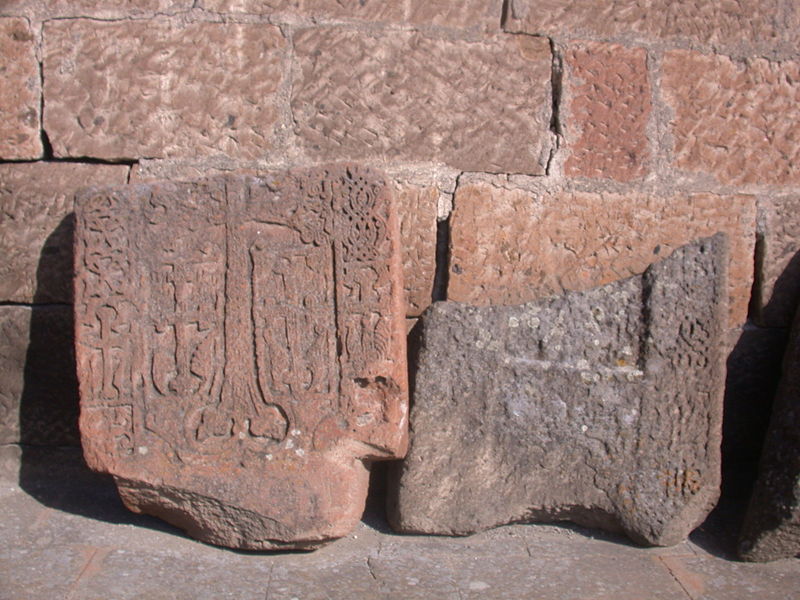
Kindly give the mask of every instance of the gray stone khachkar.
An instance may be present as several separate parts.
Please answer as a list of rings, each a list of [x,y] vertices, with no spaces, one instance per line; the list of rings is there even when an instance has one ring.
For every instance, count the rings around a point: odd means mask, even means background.
[[[193,537],[216,544],[246,549],[311,548],[346,534],[362,515],[368,484],[366,460],[402,457],[407,441],[407,397],[404,311],[398,223],[386,182],[374,172],[349,165],[256,178],[231,176],[194,182],[89,188],[76,197],[76,348],[81,400],[80,428],[85,457],[92,469],[113,474],[124,503],[133,511],[156,515],[186,530]]]
[[[677,249],[670,257],[649,267],[644,274],[597,288],[515,306],[476,307],[450,302],[436,303],[423,315],[417,374],[414,381],[409,454],[390,479],[389,520],[398,531],[463,535],[510,522],[570,520],[584,525],[625,531],[635,542],[669,546],[682,540],[706,516],[718,497],[720,478],[720,436],[724,374],[724,327],[727,301],[726,282],[727,243],[723,233]]]
[[[773,407],[770,424],[762,453],[759,474],[744,523],[739,548],[740,557],[749,561],[768,561],[800,555],[800,312],[798,310],[783,361],[783,372]]]

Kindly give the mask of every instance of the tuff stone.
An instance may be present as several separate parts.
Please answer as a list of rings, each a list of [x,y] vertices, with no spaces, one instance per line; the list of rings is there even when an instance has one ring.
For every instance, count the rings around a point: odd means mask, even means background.
[[[431,302],[436,265],[435,261],[437,226],[437,202],[439,195],[439,189],[432,185],[418,185],[394,181],[394,192],[400,224],[400,234],[403,263],[403,276],[405,291],[407,316],[418,316]],[[197,165],[160,164],[160,160],[146,165],[133,165],[131,175],[131,182],[138,183],[162,179],[189,180],[226,173],[222,169]],[[253,168],[235,169],[235,174],[244,174],[260,176],[271,174],[269,170]]]
[[[206,542],[247,549],[312,548],[347,533],[361,517],[368,484],[367,460],[401,457],[406,445],[407,399],[405,337],[398,224],[388,187],[377,173],[353,166],[337,166],[256,178],[232,176],[191,183],[157,183],[115,188],[90,188],[76,200],[76,362],[81,383],[81,433],[86,461],[93,469],[114,474],[122,499],[131,510],[157,515]]]
[[[168,19],[109,22],[81,19],[49,21],[44,34],[45,109],[44,122],[56,156],[113,159],[152,157],[203,157],[223,154],[235,159],[259,159],[275,147],[279,115],[276,104],[281,81],[286,42],[277,27],[263,24],[222,23],[183,23]]]
[[[585,525],[624,530],[635,542],[670,546],[685,538],[714,505],[719,492],[720,438],[724,376],[723,350],[727,260],[723,233],[676,250],[670,257],[649,267],[645,274],[586,292],[576,292],[512,307],[474,307],[451,302],[436,303],[422,316],[422,337],[414,388],[410,450],[394,478],[389,500],[390,521],[398,531],[462,535],[509,522],[571,520]]]
[[[763,326],[772,327],[790,327],[794,313],[800,302],[800,196],[790,195],[761,199],[759,203],[759,240],[756,247],[756,282],[753,295],[753,305],[756,321]]]
[[[797,184],[800,180],[800,152],[797,140],[800,133],[800,116],[797,99],[800,95],[800,63],[796,61],[771,61],[761,58],[738,61],[719,55],[708,55],[686,50],[675,50],[665,53],[662,70],[662,91],[665,102],[673,113],[669,128],[673,139],[672,160],[676,166],[687,171],[714,176],[720,182],[730,184]]]
[[[122,3],[118,0],[3,0],[2,9],[6,14],[22,15],[45,20],[54,18],[73,17],[116,18],[127,18],[134,16],[151,15],[157,13],[161,14],[190,9],[194,0],[126,0]]]
[[[729,267],[730,327],[737,326],[745,322],[753,277],[753,255],[755,239],[755,199],[746,195],[722,196],[710,194],[691,194],[669,197],[631,194],[570,192],[536,193],[497,187],[489,183],[476,181],[463,183],[457,189],[451,218],[448,299],[478,305],[518,304],[570,290],[584,290],[643,272],[650,264],[679,246],[699,237],[725,232],[730,240]]]
[[[612,3],[597,2],[593,0],[511,0],[505,26],[507,30],[540,35],[570,36],[623,37],[647,40],[681,41],[714,46],[744,43],[769,46],[782,43],[796,43],[798,27],[800,23],[800,7],[792,0],[738,0],[734,3],[702,0],[618,0]]]
[[[800,555],[800,311],[795,319],[783,364],[783,372],[774,404],[768,432],[761,458],[758,477],[743,526],[739,548],[740,556],[745,560],[763,562]]]
[[[563,168],[567,175],[630,181],[646,174],[645,164],[651,154],[646,129],[651,109],[650,90],[646,61],[646,51],[642,48],[627,48],[619,45],[594,42],[582,42],[571,46],[566,55],[566,71],[562,89],[565,114],[562,119],[569,155]]]
[[[69,163],[37,163],[0,164],[0,256],[4,257],[0,265],[0,301],[28,303],[71,303],[72,291],[73,195],[78,188],[88,185],[111,184],[125,184],[129,167],[122,165],[96,165]]]
[[[3,76],[3,84],[0,90],[0,159],[31,159],[40,157],[43,151],[40,135],[40,108],[41,89],[38,63],[35,54],[35,38],[28,21],[22,18],[0,18],[0,70]]]
[[[262,14],[286,13],[311,17],[356,19],[374,21],[402,21],[404,17],[404,2],[388,2],[384,0],[360,0],[356,2],[342,2],[338,0],[202,0],[203,7],[209,10],[224,12]]]
[[[50,446],[78,445],[78,393],[75,369],[72,309],[68,306],[29,307],[25,306],[0,306],[0,410],[0,444],[24,444]]]
[[[543,175],[553,143],[550,131],[551,105],[551,55],[548,40],[529,36],[498,36],[475,42],[433,38],[417,32],[393,31],[391,35],[379,35],[337,27],[301,29],[293,38],[297,60],[294,68],[291,106],[300,147],[313,160],[331,160],[335,158],[439,162],[463,170]]]
[[[447,0],[410,0],[407,20],[411,23],[424,26],[441,26],[483,31],[495,31],[500,29],[502,14],[502,0],[465,0],[458,3],[454,3]]]

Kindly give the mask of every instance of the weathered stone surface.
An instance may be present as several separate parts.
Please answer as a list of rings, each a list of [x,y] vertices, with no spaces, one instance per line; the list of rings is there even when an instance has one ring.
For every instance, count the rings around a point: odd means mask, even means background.
[[[40,162],[0,164],[0,257],[0,301],[31,303],[72,302],[72,267],[73,223],[71,215],[73,208],[73,194],[78,188],[90,185],[125,183],[128,171],[128,166]]]
[[[410,185],[401,185],[396,193],[400,215],[401,239],[403,247],[403,264],[407,306],[406,311],[407,316],[419,316],[431,302],[436,267],[437,211],[438,190],[434,187],[426,187]]]
[[[719,493],[720,437],[724,375],[723,353],[727,258],[722,234],[676,250],[670,258],[650,266],[645,274],[586,292],[578,292],[514,307],[472,307],[450,302],[436,303],[422,316],[422,336],[411,421],[411,445],[390,496],[390,522],[401,531],[462,535],[513,521],[571,520],[586,525],[623,530],[639,543],[670,545],[680,541],[703,520]]]
[[[518,304],[568,290],[584,290],[642,272],[654,261],[669,254],[671,250],[694,239],[721,231],[727,233],[730,241],[729,286],[731,327],[745,322],[753,277],[753,251],[755,239],[755,200],[748,196],[718,196],[710,194],[696,194],[663,198],[633,194],[567,193],[540,194],[500,188],[487,183],[474,182],[460,185],[456,192],[451,225],[451,251],[448,299],[477,305]]]
[[[277,96],[282,79],[282,64],[286,43],[277,27],[261,24],[215,23],[182,23],[166,19],[111,22],[78,19],[47,22],[44,35],[45,107],[44,122],[56,156],[89,156],[107,159],[180,156],[191,157],[221,154],[240,159],[260,159],[274,146],[278,119]]]
[[[72,309],[68,306],[27,307],[23,306],[0,306],[0,410],[0,444],[18,443],[53,446],[78,444],[78,393],[75,369]]]
[[[76,202],[76,343],[81,392],[81,434],[88,465],[115,475],[121,496],[130,509],[157,515],[205,541],[240,548],[310,548],[347,533],[363,512],[369,478],[363,460],[403,456],[406,440],[406,360],[399,230],[388,188],[377,174],[361,168],[339,166],[262,178],[230,177],[191,183],[167,183],[87,190]]]
[[[710,174],[723,183],[797,184],[800,180],[800,72],[800,61],[772,62],[761,58],[737,62],[721,55],[706,55],[693,51],[676,50],[666,53],[663,64],[662,88],[664,99],[674,114],[670,126],[673,143],[673,161],[675,165],[688,171]]]
[[[377,35],[341,28],[313,28],[299,31],[294,37],[297,63],[293,77],[292,110],[301,147],[312,159],[375,159],[440,162],[464,170],[535,174],[544,174],[553,139],[549,130],[551,111],[551,55],[548,40],[526,36],[505,36],[488,38],[477,43],[427,37],[419,33],[394,31],[391,35]]]
[[[800,196],[791,195],[759,200],[759,238],[756,248],[756,284],[754,290],[753,305],[756,319],[759,324],[770,327],[789,327],[795,312],[800,302]]]
[[[564,166],[566,175],[629,181],[646,175],[645,163],[651,154],[645,130],[651,110],[650,89],[646,61],[646,51],[642,48],[627,48],[619,45],[594,42],[585,42],[572,46],[566,54],[566,69],[563,86],[564,113],[562,119],[569,155]]]
[[[742,531],[739,551],[743,559],[753,561],[768,561],[800,555],[800,311],[794,324],[783,363],[783,373],[774,404],[770,424],[761,459],[759,474]]]
[[[394,189],[400,225],[403,266],[403,275],[406,299],[406,316],[418,316],[431,302],[436,265],[437,207],[439,192],[433,185],[416,185],[403,182],[395,182]],[[188,180],[224,174],[221,169],[188,165],[160,164],[160,160],[144,165],[133,165],[131,173],[131,183],[155,181],[161,179]],[[237,169],[234,173],[261,176],[270,176],[270,170],[252,169]]]
[[[492,31],[499,30],[501,25],[503,0],[465,0],[455,3],[448,0],[410,0],[407,20],[414,24],[424,26],[442,26],[475,30]]]
[[[39,69],[35,53],[35,38],[27,20],[22,18],[0,18],[0,68],[3,84],[0,88],[0,159],[27,159],[40,157],[43,151],[40,136],[40,110],[41,91]]]
[[[0,11],[9,14],[30,16],[41,19],[64,17],[123,18],[133,16],[137,17],[157,13],[169,13],[192,8],[193,0],[3,0],[0,4]]]
[[[380,0],[359,0],[355,2],[343,2],[339,0],[200,0],[205,9],[222,12],[264,14],[285,13],[313,17],[354,19],[376,21],[404,21],[404,2]]]
[[[746,42],[754,44],[788,42],[796,41],[800,15],[800,8],[794,0],[738,0],[734,2],[699,0],[616,0],[612,2],[597,2],[593,0],[511,0],[508,18],[505,25],[507,29],[535,34],[570,36],[634,37],[640,39],[682,40],[712,45]]]

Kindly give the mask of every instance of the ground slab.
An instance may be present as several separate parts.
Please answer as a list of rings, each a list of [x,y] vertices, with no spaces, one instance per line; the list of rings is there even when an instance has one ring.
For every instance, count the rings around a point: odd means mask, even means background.
[[[263,553],[235,552],[196,542],[155,518],[129,513],[119,501],[112,481],[85,468],[78,449],[62,450],[4,446],[0,448],[0,498],[5,510],[0,515],[0,531],[5,542],[0,550],[0,599],[13,600],[52,598],[91,600],[232,598],[246,600],[430,599],[525,598],[569,600],[590,599],[739,600],[785,600],[795,597],[800,586],[800,560],[788,559],[766,564],[734,563],[723,543],[727,522],[705,523],[688,541],[671,548],[638,549],[619,536],[593,533],[579,528],[544,525],[510,525],[465,538],[391,535],[379,510],[371,508],[349,536],[312,553]]]

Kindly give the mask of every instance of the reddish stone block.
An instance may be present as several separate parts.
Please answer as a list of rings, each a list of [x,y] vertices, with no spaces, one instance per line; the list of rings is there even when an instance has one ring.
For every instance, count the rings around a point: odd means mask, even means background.
[[[8,14],[29,16],[43,20],[62,17],[122,18],[133,16],[139,16],[157,13],[167,13],[191,9],[194,0],[3,0],[2,5],[3,11]]]
[[[43,150],[40,137],[40,108],[41,92],[39,68],[35,53],[35,41],[33,33],[27,20],[20,18],[0,18],[0,69],[3,79],[3,84],[0,88],[0,159],[27,159],[40,157]]]
[[[534,34],[579,37],[588,36],[613,37],[633,37],[650,41],[656,39],[693,42],[711,45],[746,43],[769,45],[784,42],[796,42],[800,16],[800,6],[793,0],[739,0],[732,2],[701,0],[618,0],[612,2],[598,2],[594,0],[511,0],[505,26],[507,30]]]
[[[495,31],[500,29],[502,16],[503,0],[465,0],[455,3],[449,0],[410,0],[409,9],[407,20],[412,24],[426,26],[441,26],[484,31]]]
[[[286,43],[277,27],[261,24],[217,23],[181,23],[167,19],[107,22],[80,19],[51,21],[46,24],[44,58],[46,106],[44,120],[56,156],[89,156],[110,159],[126,158],[225,155],[240,159],[258,159],[275,146],[278,110],[276,106]]]
[[[76,348],[81,391],[81,434],[86,460],[93,469],[114,474],[122,499],[130,509],[157,515],[205,541],[241,549],[312,548],[347,533],[361,517],[369,479],[364,460],[401,457],[405,451],[407,414],[405,335],[398,222],[386,184],[374,172],[354,167],[336,167],[256,178],[234,176],[191,183],[165,183],[115,188],[91,188],[78,198],[76,240]]]
[[[399,22],[404,20],[404,9],[403,2],[380,0],[361,0],[354,2],[342,2],[338,0],[201,0],[202,5],[205,9],[226,13],[244,13],[265,15],[277,13],[315,17],[366,20],[371,21],[392,21]]]
[[[476,305],[513,305],[573,290],[584,290],[643,272],[650,264],[691,240],[723,231],[730,239],[728,284],[731,327],[745,322],[753,277],[753,257],[755,238],[755,200],[748,196],[723,196],[700,194],[659,198],[654,196],[564,192],[539,194],[496,187],[488,183],[477,182],[462,184],[456,191],[451,225],[448,299]]]
[[[500,36],[473,42],[431,38],[415,32],[396,31],[389,35],[375,35],[343,28],[314,28],[299,31],[293,38],[297,60],[294,74],[291,105],[300,147],[313,160],[353,159],[439,162],[464,170],[534,174],[544,174],[552,146],[551,118],[551,55],[548,40],[526,36]]]
[[[5,257],[0,263],[0,301],[27,303],[71,303],[73,224],[70,216],[73,210],[73,194],[80,188],[88,185],[125,184],[129,167],[122,165],[102,165],[69,163],[38,162],[0,164],[0,256]]]
[[[797,184],[800,180],[800,102],[800,61],[775,62],[759,59],[736,62],[724,56],[702,54],[690,51],[676,50],[667,53],[664,58],[662,84],[664,99],[673,112],[670,128],[673,144],[673,164],[688,171],[714,175],[721,183],[740,184],[756,183],[771,184]]]
[[[431,187],[424,187],[409,185],[401,185],[397,193],[403,251],[403,261],[407,308],[406,312],[407,316],[419,316],[431,303],[436,266],[437,212],[438,189]]]
[[[566,69],[563,86],[564,113],[562,118],[569,155],[564,166],[566,175],[629,181],[646,175],[645,165],[650,155],[646,129],[651,110],[650,87],[647,71],[647,54],[643,48],[627,48],[619,45],[593,42],[585,42],[570,48],[566,55]]]
[[[789,327],[800,301],[800,196],[788,195],[761,199],[759,203],[760,224],[759,239],[756,249],[756,280],[753,302],[755,320],[761,325],[769,327]]]

